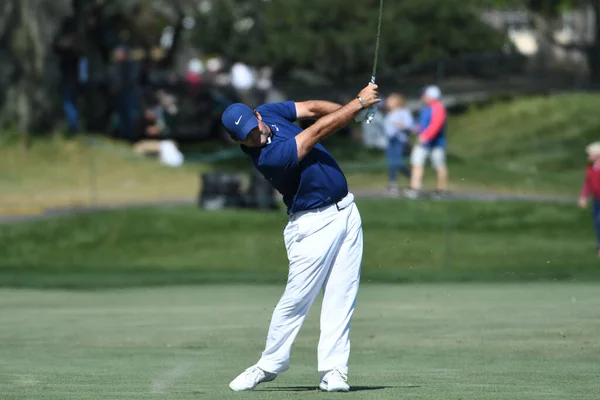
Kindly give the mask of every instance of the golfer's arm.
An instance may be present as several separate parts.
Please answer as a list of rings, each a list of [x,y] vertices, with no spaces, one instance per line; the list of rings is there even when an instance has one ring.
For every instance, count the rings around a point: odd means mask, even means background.
[[[320,118],[326,115],[330,114],[334,112],[342,107],[342,105],[328,101],[314,100],[309,101],[299,102],[295,102],[296,108],[297,119],[316,118]]]
[[[360,101],[357,98],[342,107],[324,116],[316,121],[313,125],[306,129],[296,136],[296,140],[298,156],[299,161],[305,157],[319,141],[331,135],[348,124],[362,108]]]

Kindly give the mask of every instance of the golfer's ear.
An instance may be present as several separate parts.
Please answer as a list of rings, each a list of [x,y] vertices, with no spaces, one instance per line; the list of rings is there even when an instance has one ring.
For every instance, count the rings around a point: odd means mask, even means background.
[[[259,112],[255,109],[254,112],[255,115],[259,121],[262,121],[262,117]]]

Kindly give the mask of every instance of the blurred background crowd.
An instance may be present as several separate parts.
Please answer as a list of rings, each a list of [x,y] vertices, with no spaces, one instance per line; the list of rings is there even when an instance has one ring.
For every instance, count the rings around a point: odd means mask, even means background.
[[[172,17],[160,31],[152,32],[152,18],[157,18],[157,10],[145,8],[151,6],[138,1],[126,10],[113,1],[74,1],[74,14],[62,17],[51,47],[59,66],[59,88],[67,129],[71,133],[86,132],[100,132],[134,144],[137,152],[157,151],[158,142],[170,138],[194,141],[220,138],[220,113],[230,102],[241,101],[256,104],[272,99],[271,67],[257,69],[237,60],[232,60],[221,55],[207,56],[190,51],[180,51],[183,30],[193,28],[194,20],[186,16],[178,2],[171,4]]]
[[[197,140],[219,138],[218,115],[228,103],[241,100],[253,104],[289,98],[326,97],[342,102],[368,79],[374,44],[377,1],[369,0],[360,7],[344,7],[344,1],[289,0],[284,8],[275,0],[187,0],[167,1],[81,0],[33,1],[3,1],[0,22],[2,66],[0,70],[0,125],[5,128],[16,127],[27,135],[66,127],[69,132],[96,132],[133,142],[150,137],[172,137]],[[583,1],[572,12],[560,14],[560,1],[505,2],[489,0],[405,1],[386,6],[379,73],[382,87],[389,92],[397,89],[417,100],[424,84],[457,82],[457,91],[476,90],[469,83],[486,81],[478,90],[488,90],[504,78],[513,78],[514,87],[573,87],[594,81],[598,67],[597,41],[592,24],[596,9]]]
[[[253,106],[268,102],[314,98],[346,103],[370,79],[379,0],[365,0],[360,7],[348,7],[346,0],[185,0],[27,0],[1,2],[0,12],[0,138],[17,137],[26,149],[36,137],[50,136],[58,131],[75,137],[81,134],[114,139],[139,154],[158,156],[165,165],[180,166],[192,158],[189,154],[209,155],[233,145],[220,126],[220,114],[231,103],[241,101]],[[354,139],[364,147],[387,155],[388,189],[397,193],[399,179],[408,178],[400,184],[410,189],[421,188],[423,157],[413,151],[421,132],[415,127],[431,103],[422,97],[426,87],[435,87],[445,112],[455,114],[502,95],[514,96],[595,89],[600,81],[600,33],[595,22],[600,14],[599,0],[532,0],[520,1],[488,0],[404,0],[388,2],[384,11],[377,79],[386,101],[381,103],[373,124],[351,125],[335,136]],[[447,189],[445,153],[427,154],[438,173],[437,189]],[[397,110],[416,125],[391,132],[388,117]],[[329,145],[335,148],[340,142],[333,141]]]

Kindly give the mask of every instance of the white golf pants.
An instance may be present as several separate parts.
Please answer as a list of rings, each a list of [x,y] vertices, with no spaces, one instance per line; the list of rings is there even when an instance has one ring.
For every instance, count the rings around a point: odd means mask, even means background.
[[[320,338],[318,346],[318,371],[326,371],[335,368],[347,375],[350,350],[349,329],[359,285],[363,247],[362,224],[360,214],[354,202],[354,196],[350,193],[343,200],[331,206],[292,215],[284,231],[285,244],[289,260],[289,271],[287,284],[284,292],[273,313],[268,333],[265,349],[257,365],[265,371],[279,373],[286,371],[289,367],[289,360],[292,345],[316,296],[323,288],[323,298],[320,322]]]

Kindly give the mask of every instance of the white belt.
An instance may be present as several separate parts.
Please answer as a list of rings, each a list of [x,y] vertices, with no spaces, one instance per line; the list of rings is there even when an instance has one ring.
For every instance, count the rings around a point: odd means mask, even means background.
[[[338,202],[334,204],[337,208],[338,212],[350,206],[354,201],[354,196],[353,194],[349,192],[345,197]]]
[[[329,211],[333,209],[334,210],[341,211],[348,207],[354,203],[354,195],[349,192],[344,198],[337,202],[330,205],[319,208],[308,210],[301,211],[290,214],[290,219],[293,220],[299,217],[308,213],[317,213]]]

